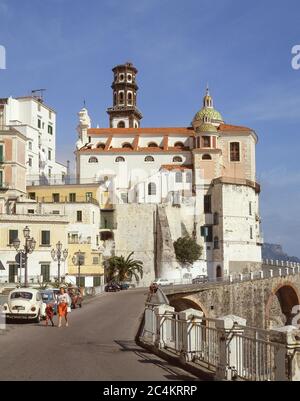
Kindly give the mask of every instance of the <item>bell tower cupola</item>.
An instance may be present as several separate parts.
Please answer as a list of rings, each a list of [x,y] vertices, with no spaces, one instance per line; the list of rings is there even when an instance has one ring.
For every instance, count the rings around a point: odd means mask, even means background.
[[[113,94],[113,106],[107,109],[107,113],[109,114],[110,126],[112,128],[139,128],[142,115],[137,106],[137,95],[138,87],[136,81],[136,77],[138,70],[134,67],[132,63],[128,62],[127,63],[115,66],[112,70],[114,75],[112,86]]]

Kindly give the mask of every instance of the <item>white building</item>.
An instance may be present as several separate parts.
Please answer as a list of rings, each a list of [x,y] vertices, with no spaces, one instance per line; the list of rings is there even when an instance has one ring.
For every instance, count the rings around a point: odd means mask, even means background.
[[[0,127],[13,127],[26,136],[27,140],[26,154],[27,182],[36,181],[47,181],[55,179],[63,180],[67,172],[67,168],[56,161],[56,112],[51,108],[45,104],[40,96],[27,96],[15,98],[12,97],[0,99]]]

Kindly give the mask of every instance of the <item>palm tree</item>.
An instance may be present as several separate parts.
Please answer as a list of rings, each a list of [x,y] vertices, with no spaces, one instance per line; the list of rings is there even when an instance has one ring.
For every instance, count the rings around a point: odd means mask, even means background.
[[[134,252],[131,252],[125,260],[123,255],[119,256],[115,256],[109,259],[108,268],[108,276],[112,278],[116,277],[120,283],[126,280],[131,281],[133,277],[138,282],[143,276],[143,263],[142,261],[131,258]]]

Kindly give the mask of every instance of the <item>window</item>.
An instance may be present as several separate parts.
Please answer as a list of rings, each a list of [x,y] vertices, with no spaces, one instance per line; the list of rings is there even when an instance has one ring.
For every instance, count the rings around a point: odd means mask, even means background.
[[[148,185],[148,195],[156,195],[156,184],[154,182],[150,182]]]
[[[39,117],[37,121],[38,125],[37,123],[39,129],[40,127],[41,129],[42,123],[41,125],[41,120]]]
[[[180,149],[184,148],[184,144],[181,142],[176,142],[174,145],[175,148],[180,148]]]
[[[173,158],[173,162],[176,162],[181,163],[183,161],[181,157],[179,156],[174,156]]]
[[[48,150],[48,160],[51,160],[52,154],[51,150]]]
[[[52,196],[52,201],[55,203],[59,203],[60,201],[60,194],[58,193],[53,193]]]
[[[204,213],[211,213],[211,195],[204,195]]]
[[[86,192],[85,196],[86,198],[86,202],[89,202],[93,197],[93,193],[91,192]]]
[[[48,134],[52,135],[53,133],[53,127],[50,125],[48,125]]]
[[[148,145],[148,147],[158,147],[157,143],[154,142],[150,142]]]
[[[117,125],[117,128],[125,128],[125,122],[123,121],[119,121]]]
[[[27,213],[28,211],[28,214],[34,214],[34,209],[28,209]]]
[[[124,103],[124,93],[125,92],[121,91],[119,93],[119,101],[120,103]]]
[[[220,213],[216,212],[215,211],[213,219],[213,223],[214,225],[218,225],[219,223],[219,214]]]
[[[251,225],[250,230],[250,239],[253,239],[253,228]]]
[[[32,159],[33,158],[29,157],[28,162],[29,167],[32,167]]]
[[[90,157],[88,161],[90,163],[98,163],[98,159],[95,157]]]
[[[52,213],[54,215],[59,215],[60,213],[60,211],[58,210],[53,210]]]
[[[52,113],[49,109],[49,118],[51,121],[52,117]]]
[[[249,201],[249,214],[251,217],[252,213],[252,203],[253,202]]]
[[[127,79],[130,83],[132,80],[132,75],[131,74],[127,74]]]
[[[32,142],[30,141],[29,140],[28,145],[29,150],[32,150]]]
[[[216,235],[214,238],[214,249],[219,249],[219,239]]]
[[[93,264],[95,265],[99,264],[99,257],[93,257]]]
[[[202,160],[212,160],[212,159],[211,155],[207,154],[205,154],[202,156]]]
[[[202,226],[201,229],[201,236],[205,237],[204,238],[204,241],[207,242],[212,242],[212,226],[210,225],[206,225],[208,226]]]
[[[29,199],[34,200],[36,199],[36,193],[34,192],[30,192],[28,193]]]
[[[69,193],[69,202],[76,202],[76,193]]]
[[[119,80],[122,81],[124,80],[124,74],[120,74],[119,76]]]
[[[18,238],[18,230],[9,230],[9,245],[12,245],[14,240]]]
[[[41,245],[50,245],[50,231],[43,230],[42,232],[41,230]]]
[[[76,285],[79,287],[83,287],[84,289],[85,285],[85,277],[81,277],[83,276],[79,277],[77,275],[76,280]]]
[[[4,171],[0,170],[0,188],[3,187],[3,172]]]
[[[98,143],[97,146],[98,149],[103,149],[104,151],[105,147],[105,144],[103,143]]]
[[[144,160],[146,162],[154,162],[154,158],[151,156],[146,156]]]
[[[41,264],[41,275],[43,278],[43,282],[50,282],[50,265],[48,264]]]
[[[230,145],[230,161],[233,162],[239,162],[240,160],[240,143],[238,142],[231,142]]]
[[[77,211],[76,216],[77,214],[77,222],[82,222],[82,211],[80,210],[81,211]]]
[[[119,156],[119,158],[118,156],[115,160],[115,162],[125,162],[125,161],[124,157]]]
[[[133,149],[131,144],[126,142],[127,143],[123,143],[122,145],[122,149],[123,148]]]
[[[3,162],[4,160],[4,156],[3,145],[0,145],[0,162]]]
[[[51,167],[50,169],[49,167],[48,172],[49,177],[51,177],[52,171]]]
[[[129,106],[130,105],[132,104],[132,93],[130,92],[128,92],[127,97]]]
[[[113,102],[115,106],[117,103],[117,95],[115,91],[114,93],[113,98]]]
[[[203,136],[202,139],[202,146],[205,147],[211,147],[211,138],[208,136]]]
[[[96,287],[101,285],[101,276],[94,276],[93,279],[93,286]]]
[[[192,173],[191,172],[187,172],[186,175],[186,183],[192,183]]]
[[[182,181],[182,172],[179,171],[175,173],[175,182],[178,183],[182,183],[183,179]]]

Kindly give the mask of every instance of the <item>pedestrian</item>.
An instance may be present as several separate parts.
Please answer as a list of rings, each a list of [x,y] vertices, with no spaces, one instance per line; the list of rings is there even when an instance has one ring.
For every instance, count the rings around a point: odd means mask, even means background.
[[[65,317],[66,327],[68,327],[68,310],[70,307],[70,298],[66,291],[62,286],[60,289],[60,292],[58,296],[58,327],[61,327],[62,325],[62,317]]]
[[[54,314],[53,304],[49,303],[48,305],[47,303],[46,310],[46,326],[48,326],[48,325],[49,319],[52,325],[53,328],[54,326],[53,318]]]

